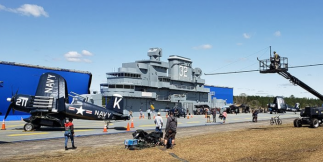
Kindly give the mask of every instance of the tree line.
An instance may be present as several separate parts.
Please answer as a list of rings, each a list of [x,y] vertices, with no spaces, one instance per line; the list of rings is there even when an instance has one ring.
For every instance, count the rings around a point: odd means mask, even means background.
[[[262,108],[266,108],[268,103],[273,103],[275,97],[273,96],[247,96],[247,95],[243,93],[238,96],[234,96],[234,103],[238,105],[242,104],[250,106],[252,108],[257,108],[261,107]],[[293,95],[289,96],[291,97],[284,97],[285,103],[289,105],[290,106],[294,107],[296,103],[299,103],[301,108],[305,108],[306,106],[315,107],[321,107],[323,103],[320,99],[306,98],[300,98],[296,97]]]

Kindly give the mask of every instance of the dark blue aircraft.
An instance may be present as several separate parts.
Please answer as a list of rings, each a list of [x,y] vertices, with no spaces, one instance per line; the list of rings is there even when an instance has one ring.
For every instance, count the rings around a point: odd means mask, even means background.
[[[30,118],[25,118],[24,121],[27,122],[24,126],[24,130],[29,131],[36,129],[38,129],[42,126],[63,127],[66,118],[82,119],[91,120],[103,120],[107,121],[107,125],[111,120],[128,120],[131,118],[123,114],[123,108],[122,96],[118,94],[114,94],[109,101],[106,106],[106,108],[92,104],[80,96],[72,96],[73,100],[71,104],[69,104],[67,85],[65,79],[61,76],[57,74],[53,73],[44,73],[40,78],[35,96],[30,95],[18,94],[17,93],[10,98],[7,98],[7,101],[11,102],[6,113],[5,120],[12,108],[14,113],[14,110],[30,113],[31,114]]]
[[[292,107],[285,103],[284,98],[281,96],[276,96],[274,99],[273,103],[269,103],[268,105],[268,109],[270,112],[271,115],[273,113],[271,112],[279,113],[283,113],[287,111],[297,112],[300,111],[300,107],[299,103],[296,103],[294,107]]]

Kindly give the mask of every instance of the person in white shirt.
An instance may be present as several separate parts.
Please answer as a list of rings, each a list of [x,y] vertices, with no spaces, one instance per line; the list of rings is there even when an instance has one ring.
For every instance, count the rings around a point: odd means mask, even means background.
[[[155,131],[160,132],[162,132],[163,120],[161,116],[160,117],[160,112],[158,112],[156,117],[155,118],[154,123],[156,124],[156,128]]]

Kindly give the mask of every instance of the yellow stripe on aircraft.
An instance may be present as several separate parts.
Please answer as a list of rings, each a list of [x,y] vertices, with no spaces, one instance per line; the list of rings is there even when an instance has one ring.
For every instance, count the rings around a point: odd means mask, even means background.
[[[6,136],[23,136],[36,135],[49,134],[48,132],[44,132],[40,133],[34,133],[20,134],[12,134]]]

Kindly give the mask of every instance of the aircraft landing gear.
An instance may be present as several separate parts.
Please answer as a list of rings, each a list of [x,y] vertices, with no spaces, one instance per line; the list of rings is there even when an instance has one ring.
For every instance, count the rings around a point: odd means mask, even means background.
[[[35,129],[35,126],[31,123],[26,123],[24,126],[24,130],[27,131],[31,131]]]
[[[111,120],[104,120],[105,126],[107,129],[108,129],[110,121]]]
[[[36,130],[41,128],[41,125],[38,125],[34,124],[34,129]]]

